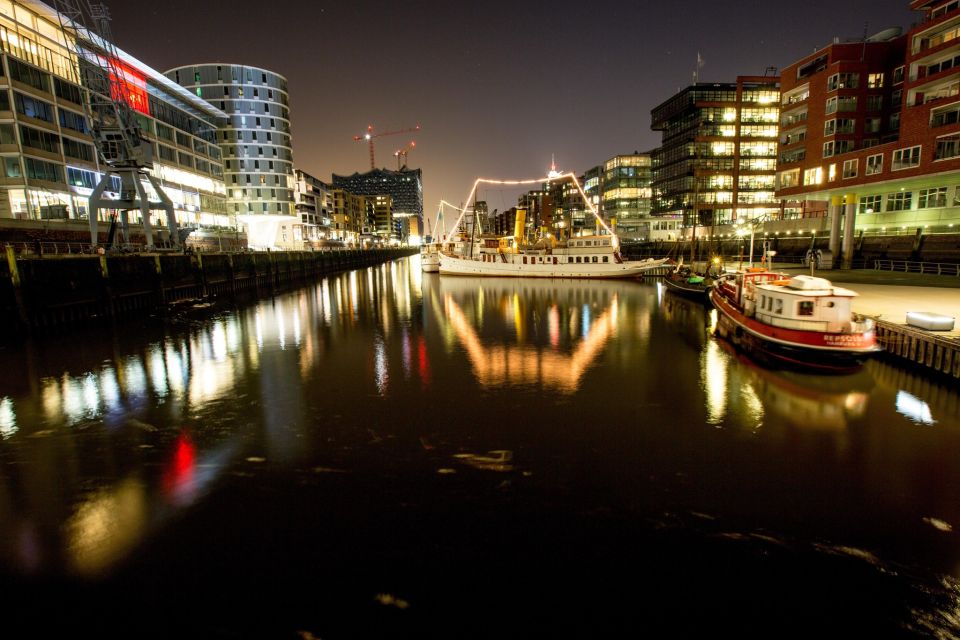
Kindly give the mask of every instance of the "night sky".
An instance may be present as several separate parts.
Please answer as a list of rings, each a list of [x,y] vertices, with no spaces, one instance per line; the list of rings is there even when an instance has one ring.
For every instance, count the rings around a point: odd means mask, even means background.
[[[555,2],[367,1],[167,0],[161,3],[109,0],[115,44],[158,71],[192,63],[229,62],[268,68],[289,78],[295,166],[321,179],[369,169],[368,146],[351,139],[371,124],[380,132],[422,125],[422,132],[380,138],[376,147],[378,167],[397,168],[393,152],[415,138],[417,146],[409,155],[409,166],[423,168],[425,212],[432,218],[441,199],[461,203],[476,177],[533,178],[544,176],[555,153],[558,169],[580,172],[617,154],[658,147],[659,134],[650,131],[650,109],[690,83],[699,52],[703,60],[700,81],[733,81],[738,74],[763,74],[768,66],[782,68],[838,37],[855,38],[893,26],[908,27],[918,14],[908,11],[909,0],[804,0],[798,3],[748,0],[661,2],[631,0]],[[505,209],[515,204],[516,189],[487,189],[479,195],[493,208]]]

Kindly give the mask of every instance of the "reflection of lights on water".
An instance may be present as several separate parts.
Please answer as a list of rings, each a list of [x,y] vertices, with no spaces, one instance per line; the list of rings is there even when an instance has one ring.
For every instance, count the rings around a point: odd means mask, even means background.
[[[718,322],[718,310],[714,308],[709,311],[708,317],[708,328],[710,335],[715,334]]]
[[[422,335],[418,337],[418,368],[423,385],[427,387],[430,383],[430,367],[424,338]]]
[[[295,346],[299,347],[301,343],[301,335],[300,316],[297,310],[294,310],[292,319],[294,336],[294,340]]]
[[[187,370],[185,360],[172,344],[167,349],[165,354],[167,378],[167,383],[171,391],[182,394],[186,388]]]
[[[144,395],[147,389],[147,379],[141,360],[136,356],[130,356],[123,361],[119,368],[119,373],[122,373],[122,386],[127,396],[139,396]]]
[[[701,385],[706,394],[707,421],[718,426],[722,422],[725,414],[728,379],[728,362],[718,343],[714,341],[708,341],[701,357]]]
[[[107,367],[101,371],[99,378],[99,385],[104,405],[106,411],[111,412],[120,410],[120,401],[121,391],[117,381],[114,369],[110,367]],[[160,365],[160,371],[162,374],[163,368],[162,361]],[[153,376],[158,375],[154,371]]]
[[[168,391],[167,376],[165,371],[164,358],[160,345],[154,344],[151,348],[148,357],[148,367],[151,384],[157,396],[162,397],[166,396]],[[101,374],[101,392],[104,397],[104,402],[106,406],[112,410],[114,404],[107,396],[107,384],[105,384],[105,377]]]
[[[286,337],[285,332],[285,323],[283,313],[284,305],[281,303],[275,307],[274,315],[277,327],[277,334],[279,345],[281,350],[285,350]]]
[[[173,454],[165,469],[162,480],[162,488],[165,495],[175,504],[182,505],[191,502],[196,490],[195,483],[196,461],[196,448],[187,434],[180,433],[175,443]]]
[[[897,395],[896,402],[896,408],[898,412],[906,416],[915,422],[920,424],[933,425],[936,421],[933,417],[929,405],[922,400],[903,390],[900,390]]]
[[[0,402],[0,437],[6,438],[11,436],[18,430],[14,410],[12,399],[8,397],[4,397]]]
[[[61,382],[62,390],[62,406],[60,407],[64,416],[69,424],[79,421],[84,416],[84,399],[82,387],[79,383],[65,374]]]
[[[254,315],[255,319],[255,334],[256,342],[258,350],[262,350],[263,345],[262,322],[261,313],[259,308],[257,308]]]
[[[223,321],[215,322],[211,328],[211,339],[212,357],[218,361],[223,361],[227,355],[227,347],[226,330]]]
[[[351,271],[349,277],[349,286],[350,288],[349,292],[351,300],[351,310],[355,318],[358,311],[358,292],[357,271]]]
[[[852,392],[847,394],[844,401],[845,408],[850,415],[856,417],[862,416],[865,411],[869,396],[865,393],[861,392]]]
[[[46,378],[42,382],[42,386],[41,397],[45,416],[49,419],[59,415],[62,405],[62,395],[59,382],[55,379]]]
[[[331,305],[331,294],[328,279],[323,279],[321,286],[321,305],[323,312],[323,317],[325,324],[329,326],[332,322]]]
[[[591,320],[590,308],[588,304],[583,304],[581,311],[581,336],[585,337],[589,332]]]
[[[748,384],[741,387],[741,394],[740,401],[746,410],[745,412],[747,417],[753,425],[757,428],[761,426],[764,416],[764,405],[754,388]]]
[[[412,339],[405,326],[402,331],[401,341],[402,349],[402,365],[405,379],[409,377],[411,372],[412,358]]]
[[[453,329],[467,353],[476,376],[480,384],[486,386],[499,386],[505,383],[520,384],[539,383],[556,387],[565,392],[572,393],[576,391],[582,377],[604,348],[614,330],[616,319],[613,312],[617,305],[613,304],[594,321],[588,334],[577,345],[572,354],[564,355],[555,351],[544,351],[538,348],[524,346],[518,331],[517,346],[503,346],[487,347],[482,344],[475,328],[471,324],[462,310],[448,293],[444,301],[448,326]]]
[[[239,321],[236,317],[232,317],[227,321],[225,323],[227,348],[230,353],[235,353],[240,345]]]
[[[136,479],[125,479],[115,486],[103,489],[93,494],[79,506],[76,512],[66,523],[70,560],[76,571],[87,575],[99,572],[119,560],[131,550],[142,537],[146,523],[147,502],[142,484]]]
[[[375,381],[379,395],[385,395],[387,390],[389,380],[388,367],[386,348],[382,338],[378,334],[375,339],[374,349],[375,369]]]
[[[548,328],[550,344],[555,348],[559,347],[560,337],[560,317],[559,310],[556,304],[553,304],[548,311]]]

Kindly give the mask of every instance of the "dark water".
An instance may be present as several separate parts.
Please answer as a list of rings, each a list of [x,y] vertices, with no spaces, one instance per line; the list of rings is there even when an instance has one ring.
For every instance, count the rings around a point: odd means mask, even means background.
[[[326,279],[314,287],[238,309],[197,309],[157,321],[49,338],[0,350],[0,546],[3,637],[45,637],[57,633],[126,637],[603,637],[737,633],[742,636],[958,637],[960,599],[960,397],[955,389],[876,360],[852,376],[816,377],[761,369],[709,335],[710,313],[649,283],[449,279],[421,272],[416,258]]]

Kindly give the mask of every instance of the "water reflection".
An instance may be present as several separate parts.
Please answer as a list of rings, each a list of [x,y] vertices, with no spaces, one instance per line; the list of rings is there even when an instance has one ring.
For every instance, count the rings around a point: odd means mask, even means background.
[[[870,389],[874,384],[871,375],[863,370],[842,376],[821,376],[766,368],[733,349],[726,341],[713,338],[711,329],[716,312],[697,302],[666,292],[661,301],[665,320],[689,345],[701,353],[700,381],[705,393],[706,410],[709,423],[719,427],[724,424],[729,410],[744,427],[754,430],[759,429],[774,415],[779,423],[802,429],[844,430],[853,420],[861,419],[865,415]]]
[[[585,374],[601,355],[610,339],[616,336],[618,324],[626,321],[620,309],[618,287],[606,287],[591,291],[574,282],[558,281],[549,282],[471,278],[444,278],[440,287],[443,297],[443,316],[469,358],[471,367],[480,385],[487,387],[536,384],[568,393],[577,391]],[[512,332],[515,344],[505,344]]]
[[[41,341],[7,352],[0,381],[0,562],[7,571],[36,575],[108,575],[149,547],[157,565],[181,566],[181,552],[207,549],[214,529],[225,559],[250,553],[250,540],[280,540],[256,562],[284,571],[328,565],[322,549],[352,570],[373,558],[411,556],[431,562],[437,533],[412,523],[442,523],[449,546],[443,562],[472,555],[481,538],[505,541],[495,555],[511,570],[524,564],[513,527],[543,526],[548,532],[528,539],[554,561],[553,534],[574,526],[567,548],[578,554],[611,531],[610,558],[642,558],[644,522],[692,528],[713,526],[749,545],[752,530],[779,541],[815,542],[806,548],[845,549],[889,563],[928,554],[932,574],[953,575],[960,560],[953,536],[960,526],[960,397],[954,388],[877,360],[857,374],[825,378],[762,368],[710,336],[711,314],[703,306],[638,282],[563,282],[460,278],[425,275],[405,261],[335,276],[303,289],[237,308],[187,310],[170,319],[75,339]],[[485,525],[497,536],[475,535]]]

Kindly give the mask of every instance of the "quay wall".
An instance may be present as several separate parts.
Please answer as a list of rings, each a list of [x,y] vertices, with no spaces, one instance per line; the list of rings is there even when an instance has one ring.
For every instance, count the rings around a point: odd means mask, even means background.
[[[169,253],[101,255],[79,255],[56,257],[20,256],[8,245],[0,263],[0,325],[6,333],[18,334],[122,316],[160,312],[181,301],[270,295],[280,290],[302,285],[331,273],[376,265],[417,253],[416,248],[319,251],[250,252],[236,253]]]
[[[922,329],[883,321],[876,321],[876,334],[878,342],[883,348],[885,352],[898,359],[907,361],[926,369],[931,370],[955,379],[960,378],[960,340],[937,335]]]

